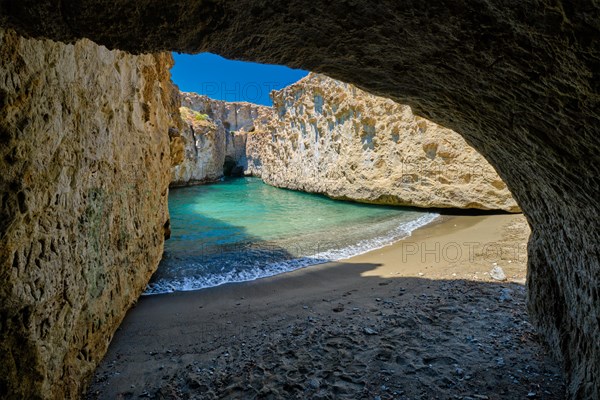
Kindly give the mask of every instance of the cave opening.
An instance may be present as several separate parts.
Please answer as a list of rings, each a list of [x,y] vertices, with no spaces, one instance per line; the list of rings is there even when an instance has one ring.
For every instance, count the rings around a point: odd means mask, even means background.
[[[264,170],[269,176],[269,185],[311,193],[320,193],[332,198],[396,207],[409,205],[419,207],[414,210],[449,216],[467,215],[474,216],[497,212],[520,212],[519,208],[505,185],[490,165],[455,132],[414,115],[408,106],[387,107],[384,112],[393,116],[400,113],[408,119],[399,125],[384,122],[389,115],[370,115],[369,107],[380,110],[378,101],[389,102],[322,75],[290,69],[286,67],[228,60],[210,53],[196,55],[174,54],[175,63],[171,71],[173,81],[180,87],[182,104],[181,113],[188,130],[183,132],[186,158],[181,165],[174,165],[174,187],[211,183],[232,183],[230,178],[257,177],[264,180]],[[492,266],[481,275],[506,278],[505,273],[497,264],[506,261],[493,244],[479,243],[484,248],[477,254],[461,245],[458,249],[437,249],[435,260],[479,256]],[[373,171],[386,176],[398,186],[424,192],[424,196],[439,197],[434,201],[424,199],[406,201],[397,193],[378,194],[378,199],[362,198],[360,193],[379,193],[386,184],[379,182]],[[520,285],[525,283],[526,241],[529,233],[523,219],[515,223],[515,229],[522,233],[518,247],[509,249],[513,263],[510,270],[520,264],[520,270],[516,272]],[[403,131],[407,131],[420,149],[381,171],[382,166],[389,162],[389,155],[380,155],[384,146],[397,147],[395,155],[415,144],[406,142]],[[354,145],[351,140],[344,140],[348,135],[359,138],[358,149],[364,160],[362,165],[348,161],[338,164],[334,160]],[[333,195],[326,189],[313,189],[322,185],[333,185],[328,176],[341,170],[350,177],[342,184],[352,189]],[[264,146],[275,151],[287,141],[290,145],[271,155],[280,161],[291,157],[297,163],[292,166],[263,160],[264,154],[256,155],[257,147]],[[490,188],[484,197],[474,191],[458,197],[451,185],[479,184]],[[308,177],[287,177],[278,182],[273,176],[289,174],[292,167]],[[290,130],[286,138],[276,129]],[[431,194],[428,187],[438,185]],[[280,71],[283,78],[274,82]],[[280,125],[272,127],[274,119]],[[257,68],[264,68],[256,75]],[[456,211],[445,211],[446,207]]]
[[[223,177],[241,177],[244,175],[244,171],[243,166],[239,165],[234,157],[227,155],[225,159],[223,166]]]
[[[52,124],[36,124],[37,114],[28,104],[53,104],[49,99],[61,99],[61,95],[30,89],[37,82],[53,82],[65,75],[62,62],[47,62],[53,58],[32,56],[59,54],[64,50],[32,38],[40,37],[73,43],[84,36],[109,47],[141,53],[174,49],[173,32],[182,31],[177,49],[190,52],[198,49],[198,27],[208,26],[202,47],[242,58],[281,61],[297,66],[309,64],[340,79],[394,99],[408,99],[425,115],[456,128],[492,161],[517,195],[534,229],[530,250],[529,305],[534,325],[565,364],[570,398],[596,398],[598,393],[598,341],[597,296],[590,295],[598,285],[597,226],[598,203],[593,196],[598,186],[594,175],[597,150],[597,98],[596,93],[597,41],[588,39],[598,31],[588,23],[591,7],[569,7],[567,25],[563,10],[522,2],[511,9],[470,5],[452,9],[417,7],[398,8],[394,2],[353,4],[353,8],[338,2],[322,2],[308,21],[297,13],[303,7],[243,7],[225,2],[212,13],[180,6],[178,16],[158,3],[146,13],[124,7],[100,7],[84,1],[73,18],[60,18],[61,8],[50,8],[29,2],[13,3],[2,16],[2,26],[17,28],[17,34],[0,35],[7,44],[1,51],[20,55],[4,57],[0,71],[16,75],[19,79],[1,79],[3,96],[9,99],[38,96],[13,108],[18,118],[3,118],[4,130],[18,132]],[[7,362],[8,375],[22,388],[30,388],[33,398],[52,386],[52,394],[75,393],[87,371],[104,355],[102,344],[108,341],[148,271],[155,267],[153,249],[161,248],[166,185],[121,196],[125,203],[113,210],[131,211],[135,223],[123,225],[122,238],[135,226],[149,229],[131,237],[131,247],[141,249],[132,258],[137,266],[119,277],[117,288],[100,300],[83,289],[80,294],[54,299],[69,318],[48,320],[56,331],[49,332],[38,325],[18,321],[25,295],[34,319],[47,318],[47,296],[73,286],[65,278],[48,280],[40,295],[35,288],[39,279],[23,262],[48,253],[44,241],[30,235],[38,219],[29,216],[44,214],[46,201],[36,201],[40,185],[33,185],[25,192],[22,224],[19,215],[7,209],[15,230],[6,245],[18,249],[20,257],[6,257],[6,264],[15,264],[5,286],[26,289],[4,292],[16,322],[7,326],[14,337],[32,337],[35,349],[22,360],[33,360],[35,367],[19,370]],[[123,257],[107,245],[100,257],[64,240],[57,243],[62,262],[93,286],[93,276],[121,275]],[[105,63],[109,70],[99,71],[98,64],[69,70],[94,72],[75,82],[95,83],[95,77],[120,75],[128,65]],[[71,123],[69,111],[56,118],[56,130],[97,119],[100,102],[89,116]],[[27,184],[37,175],[29,169],[9,167],[7,175]],[[104,81],[94,93],[65,86],[65,100],[84,92],[89,99],[108,92]],[[306,44],[306,37],[317,38],[335,36],[336,48]],[[31,135],[18,134],[9,141],[17,149],[30,148]],[[90,335],[72,327],[90,327],[90,321],[108,321],[107,327]],[[531,395],[526,391],[510,397],[493,382],[488,386],[508,398],[540,396],[531,380]],[[464,368],[457,367],[456,374],[444,382],[469,385]],[[136,105],[161,104],[160,95],[148,99],[144,89]],[[158,221],[143,218],[137,207],[145,201]],[[79,153],[65,148],[69,143],[87,143],[90,136],[62,141],[65,155]],[[318,377],[309,386],[317,389],[336,384]],[[64,331],[73,331],[76,338],[67,348],[62,341]],[[110,175],[102,172],[91,183],[104,187]],[[368,335],[367,340],[378,339],[381,332],[369,326],[369,332],[351,332]],[[471,287],[472,296],[465,298],[465,304],[473,305],[481,296]],[[59,349],[55,359],[65,361],[49,362],[46,349]],[[70,110],[59,103],[42,120],[55,117],[56,110]],[[138,67],[130,86],[145,80],[136,77],[147,69]],[[137,193],[161,193],[162,205],[156,196],[139,197]],[[161,15],[165,22],[158,25],[147,15]],[[45,184],[57,181],[56,175],[41,177]],[[44,58],[47,68],[29,69]],[[73,297],[82,301],[85,312],[73,305]],[[153,113],[135,111],[132,116],[153,117]],[[19,52],[25,39],[35,47]],[[16,361],[20,346],[5,344],[12,349]],[[438,360],[427,358],[430,368],[438,368]],[[487,361],[492,368],[502,367],[500,360]],[[77,374],[84,360],[91,361],[85,371]],[[6,191],[9,206],[13,195],[13,185]],[[146,153],[146,167],[152,164],[152,151]],[[83,178],[75,187],[90,190]],[[68,216],[77,206],[56,212]],[[28,158],[27,152],[15,151],[15,157]],[[119,228],[118,217],[105,219]],[[430,151],[431,159],[448,151]],[[38,135],[36,143],[53,143]],[[82,232],[89,231],[89,221],[83,221]],[[202,388],[193,375],[186,380]],[[477,338],[470,334],[466,341],[474,345]],[[440,313],[456,315],[455,310],[442,309]],[[521,384],[525,379],[506,373]],[[97,304],[113,304],[109,311]],[[47,158],[54,164],[64,157]],[[145,67],[152,67],[154,61],[147,59]],[[472,184],[472,173],[463,180]],[[393,342],[391,348],[407,348]],[[164,145],[156,154],[166,154]],[[338,314],[349,308],[336,307]],[[222,162],[215,168],[222,174]],[[438,29],[425,29],[433,23]]]
[[[368,96],[352,87],[342,94],[345,109],[340,110],[329,90],[346,86],[312,74],[307,87],[285,89],[269,99],[270,112],[293,133],[286,136],[277,131],[267,131],[259,106],[252,101],[238,101],[245,91],[242,84],[220,82],[198,86],[208,94],[203,96],[182,92],[183,106],[191,110],[186,116],[193,132],[195,150],[186,152],[198,158],[203,153],[203,174],[209,170],[206,148],[218,162],[214,166],[217,185],[185,188],[172,193],[171,213],[175,241],[167,241],[163,264],[180,273],[201,258],[205,270],[202,277],[190,270],[191,277],[178,280],[168,271],[159,269],[151,284],[151,292],[158,293],[173,290],[189,290],[249,280],[287,271],[290,263],[321,264],[339,259],[344,254],[355,257],[389,245],[390,258],[365,258],[369,262],[344,264],[359,277],[345,293],[351,293],[367,284],[381,287],[399,285],[403,296],[406,285],[416,285],[415,293],[434,287],[440,291],[460,291],[474,284],[486,299],[482,303],[482,320],[504,319],[504,311],[494,304],[518,302],[522,314],[526,268],[526,244],[529,232],[525,218],[474,210],[451,212],[430,208],[432,203],[423,203],[425,208],[401,208],[391,193],[378,197],[379,205],[371,205],[352,194],[331,199],[297,191],[311,192],[311,186],[320,181],[332,185],[325,175],[316,175],[307,181],[296,180],[290,191],[274,188],[251,176],[259,171],[290,176],[288,171],[270,169],[275,160],[298,159],[293,171],[307,173],[307,165],[317,165],[315,171],[341,170],[353,180],[359,179],[357,191],[379,191],[383,183],[365,177],[370,169],[381,168],[380,154],[385,146],[405,148],[403,129],[414,124],[409,136],[419,141],[417,157],[404,159],[397,176],[391,167],[384,175],[401,186],[414,186],[423,191],[429,185],[441,185],[434,194],[438,196],[455,182],[487,185],[495,199],[465,199],[463,203],[445,203],[442,207],[493,209],[514,212],[519,210],[506,187],[483,159],[460,160],[449,168],[444,168],[457,154],[476,153],[463,145],[457,134],[416,117],[404,108],[395,112],[415,118],[402,123],[404,128],[389,125],[390,135],[382,134],[378,122],[386,116],[369,116],[368,107],[362,106],[358,112],[348,105],[353,95]],[[405,226],[409,232],[438,218],[455,222],[442,222],[424,231],[448,234],[449,242],[422,242],[418,233],[413,240],[401,242],[407,231],[395,230],[391,226]],[[359,138],[356,147],[364,163],[341,166],[330,160],[354,146],[351,141],[329,145],[325,141],[345,136]],[[314,242],[314,237],[328,212],[332,220],[344,220],[344,215],[358,216],[359,224],[334,224]],[[251,152],[258,146],[253,139],[264,136],[260,144],[274,149],[286,142],[292,143],[268,160]],[[244,289],[236,306],[248,305],[249,314],[266,312],[248,299]],[[204,327],[212,334],[231,331],[229,327],[213,321]],[[242,327],[253,322],[233,308],[231,318]],[[481,334],[469,324],[452,325],[453,333],[467,328],[471,337]],[[391,264],[417,266],[413,276],[395,269]],[[381,335],[378,327],[367,326],[356,334]],[[194,222],[189,214],[177,214],[190,205],[200,220]],[[505,349],[498,349],[500,363],[513,356]],[[333,308],[335,314],[346,310],[341,297]],[[255,201],[266,193],[274,199],[272,203]],[[529,363],[535,352],[523,349],[523,357]],[[249,259],[274,270],[261,272]],[[444,336],[444,330],[432,324],[432,334]],[[197,235],[197,243],[176,241]],[[364,322],[358,314],[361,307],[352,307],[355,317]],[[289,298],[282,294],[278,299],[289,306]],[[179,81],[174,69],[175,80],[184,91],[187,86]],[[369,99],[368,105],[377,110],[377,101]],[[293,231],[285,231],[283,222],[291,224]],[[454,236],[453,230],[473,232]],[[348,324],[344,329],[355,330],[357,324]],[[503,232],[500,236],[490,236],[492,230]],[[303,305],[302,310],[312,310],[314,305]],[[189,224],[188,230],[182,234],[182,224]],[[325,281],[337,287],[330,275]],[[232,336],[245,337],[245,333],[237,331]],[[418,306],[428,309],[432,304],[426,303]],[[460,310],[461,318],[472,318]],[[444,197],[458,197],[450,191]],[[341,209],[352,208],[348,215]],[[339,198],[358,202],[342,202]],[[292,211],[282,212],[287,206]],[[385,300],[386,305],[396,300]],[[343,184],[352,187],[351,181]]]

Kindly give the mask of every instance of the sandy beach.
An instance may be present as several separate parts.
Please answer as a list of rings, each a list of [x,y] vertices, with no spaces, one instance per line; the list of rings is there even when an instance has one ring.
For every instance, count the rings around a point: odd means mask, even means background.
[[[97,370],[87,395],[89,399],[151,398],[166,399],[260,398],[271,399],[523,399],[564,399],[564,387],[558,363],[549,356],[528,321],[525,304],[526,246],[529,229],[523,215],[443,216],[436,222],[414,232],[412,236],[395,244],[346,260],[314,266],[269,278],[196,291],[142,297],[128,314],[113,340],[105,359]],[[500,266],[506,278],[489,275],[495,266]]]

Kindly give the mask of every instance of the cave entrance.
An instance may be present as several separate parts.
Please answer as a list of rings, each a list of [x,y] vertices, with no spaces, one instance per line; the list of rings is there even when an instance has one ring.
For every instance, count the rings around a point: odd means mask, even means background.
[[[399,349],[425,339],[415,350],[415,363],[422,363],[433,351],[449,362],[444,372],[454,379],[465,372],[454,366],[461,360],[456,353],[445,353],[447,349],[462,346],[464,337],[477,348],[479,340],[490,337],[489,326],[498,329],[493,338],[512,331],[516,304],[524,305],[524,288],[517,282],[500,284],[485,278],[481,272],[499,281],[508,280],[498,264],[505,268],[509,276],[524,280],[527,220],[501,215],[488,230],[483,223],[486,216],[478,215],[449,216],[426,233],[418,232],[408,240],[395,243],[394,229],[401,225],[411,232],[433,216],[417,215],[421,211],[395,208],[377,209],[372,205],[343,202],[308,194],[276,189],[250,178],[226,179],[220,184],[178,192],[172,199],[172,218],[181,226],[175,226],[174,237],[167,245],[163,265],[166,269],[157,271],[152,287],[159,293],[181,286],[188,290],[257,278],[275,269],[262,269],[267,265],[285,270],[286,266],[302,262],[321,262],[336,258],[361,254],[361,261],[350,260],[332,270],[315,268],[293,281],[286,278],[268,281],[258,296],[254,286],[236,286],[234,294],[226,288],[210,292],[218,296],[206,302],[206,296],[188,297],[180,318],[178,301],[162,316],[148,306],[149,314],[138,313],[145,322],[148,316],[160,315],[152,323],[165,325],[157,332],[172,332],[171,327],[185,324],[187,331],[196,336],[203,334],[215,339],[236,338],[231,342],[219,342],[224,354],[241,354],[237,347],[242,334],[254,350],[266,342],[275,342],[285,353],[291,340],[294,348],[328,340],[325,330],[313,330],[313,315],[325,315],[332,328],[350,333],[339,339],[347,351],[355,346],[354,336],[380,338],[392,343],[397,340],[396,319],[418,327],[406,343],[396,342]],[[230,107],[196,97],[198,106],[193,117],[195,146],[188,154],[200,154],[198,166],[214,160],[214,173],[229,177],[241,175],[243,162],[235,146],[234,132],[254,132],[254,126],[242,123],[250,120],[237,105]],[[279,333],[264,341],[263,331],[288,333],[289,321],[258,325],[254,316],[275,313],[269,303],[294,310],[292,316],[295,325],[291,339],[279,339]],[[360,124],[362,142],[360,151],[373,152],[377,141],[374,124]],[[521,355],[528,351],[518,363],[531,364],[526,355],[538,356],[531,343],[516,342],[505,348]],[[514,357],[509,350],[503,358],[477,360],[473,365],[503,365]],[[369,360],[374,349],[366,348],[364,355],[358,348],[355,358]],[[526,389],[509,380],[503,387],[523,393]],[[436,159],[438,151],[423,146],[427,160]],[[215,361],[203,359],[205,351],[193,356],[200,366]],[[174,336],[166,334],[163,347],[174,346]],[[506,235],[491,236],[507,225],[511,225]],[[323,113],[322,99],[314,97],[319,113]],[[484,344],[496,352],[496,341],[491,339]],[[306,370],[317,369],[324,358],[317,358],[317,367],[308,364]],[[318,355],[323,349],[316,346],[307,351]],[[200,147],[209,139],[216,141],[214,146]],[[472,324],[475,305],[479,323]],[[216,314],[228,316],[229,321],[214,318]],[[292,292],[289,296],[283,295],[281,286]],[[510,336],[518,341],[524,331]],[[459,231],[461,236],[450,238],[450,233]],[[484,377],[487,369],[474,372]],[[124,339],[124,348],[134,344]],[[272,135],[266,143],[277,142]],[[188,101],[189,107],[196,107],[194,101]],[[166,361],[172,357],[169,352],[164,355]],[[442,344],[432,349],[431,342]],[[184,337],[180,348],[185,352]],[[495,321],[509,321],[504,326]],[[214,153],[199,151],[208,148]],[[259,342],[249,341],[258,336]],[[196,301],[192,307],[187,301]],[[522,308],[517,315],[524,315]]]
[[[242,177],[244,174],[244,170],[243,166],[237,164],[236,160],[230,156],[226,156],[224,161],[223,168],[223,176],[228,177]]]

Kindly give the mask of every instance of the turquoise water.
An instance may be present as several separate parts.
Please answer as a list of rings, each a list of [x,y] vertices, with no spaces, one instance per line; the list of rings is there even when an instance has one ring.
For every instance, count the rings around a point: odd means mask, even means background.
[[[169,194],[172,236],[165,244],[164,256],[147,289],[146,294],[164,293],[181,290],[194,290],[232,282],[247,281],[288,271],[306,266],[350,257],[391,243],[409,235],[411,231],[434,220],[438,214],[422,212],[395,207],[378,206],[338,201],[321,196],[271,187],[256,178],[237,178],[216,184],[174,189]]]

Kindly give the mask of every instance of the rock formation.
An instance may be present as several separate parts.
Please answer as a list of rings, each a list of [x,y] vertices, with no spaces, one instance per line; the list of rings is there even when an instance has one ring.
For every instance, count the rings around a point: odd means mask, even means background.
[[[10,30],[0,30],[0,243],[0,397],[25,399],[40,398],[76,398],[84,382],[104,354],[112,336],[128,309],[137,299],[161,259],[163,239],[169,228],[167,201],[170,162],[168,130],[177,127],[177,104],[173,102],[169,70],[172,65],[171,54],[133,56],[121,51],[110,51],[87,40],[68,45],[47,40],[23,39]]]
[[[215,100],[193,93],[181,93],[182,105],[181,114],[186,123],[181,135],[185,145],[185,153],[182,163],[172,168],[172,186],[181,186],[215,181],[226,175],[241,175],[246,167],[246,135],[255,129],[254,124],[266,121],[270,114],[270,108],[244,102],[228,102]]]
[[[412,107],[414,113],[456,131],[489,161],[509,188],[532,226],[529,248],[529,311],[536,327],[562,361],[566,374],[569,398],[600,398],[600,221],[600,142],[600,3],[590,0],[574,2],[542,0],[446,0],[434,3],[413,0],[351,1],[346,0],[265,2],[256,0],[171,2],[148,0],[115,3],[104,0],[62,1],[59,8],[53,0],[0,0],[0,26],[16,28],[21,34],[71,42],[84,36],[109,47],[136,52],[171,50],[189,52],[211,51],[227,57],[280,64],[319,72]],[[20,192],[17,186],[7,192],[12,199]]]
[[[505,185],[487,161],[465,142],[457,133],[414,115],[409,107],[384,98],[371,95],[355,87],[318,74],[312,74],[298,82],[272,94],[274,113],[268,124],[257,124],[257,131],[248,135],[248,172],[275,186],[325,194],[331,197],[372,203],[415,206],[491,209],[515,212],[520,210]]]

